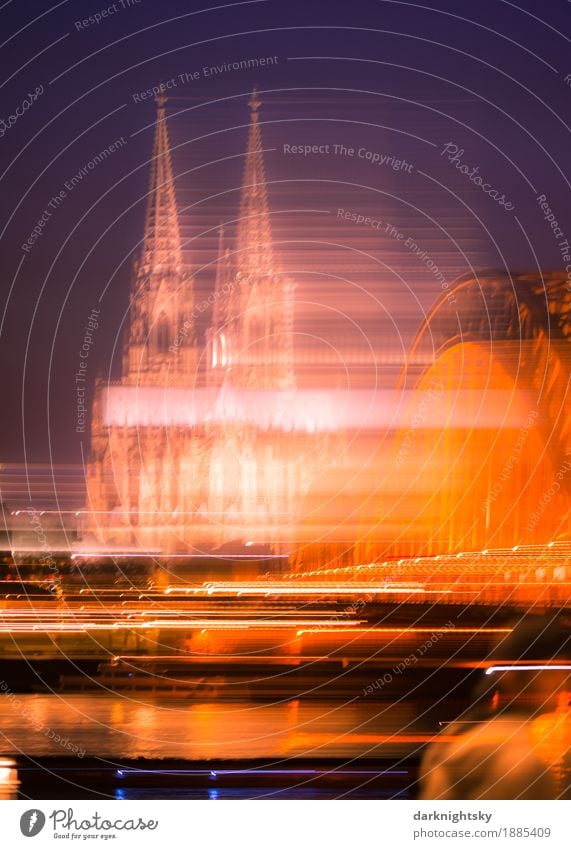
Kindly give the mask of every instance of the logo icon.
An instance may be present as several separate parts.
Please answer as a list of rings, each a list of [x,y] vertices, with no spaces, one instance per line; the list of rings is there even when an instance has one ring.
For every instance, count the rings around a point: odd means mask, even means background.
[[[25,812],[20,819],[20,828],[23,835],[29,837],[33,837],[39,834],[42,830],[45,824],[46,820],[45,814],[40,809],[32,809]]]

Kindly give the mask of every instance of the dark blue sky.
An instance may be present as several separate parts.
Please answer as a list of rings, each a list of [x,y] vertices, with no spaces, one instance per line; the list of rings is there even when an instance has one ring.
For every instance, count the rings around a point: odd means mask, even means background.
[[[281,263],[296,278],[299,327],[352,345],[360,335],[379,347],[399,351],[422,321],[423,313],[441,292],[438,279],[412,249],[404,249],[386,229],[389,224],[415,242],[448,281],[472,268],[561,269],[564,261],[537,198],[543,194],[562,231],[571,239],[569,149],[571,4],[567,2],[429,2],[423,4],[365,0],[326,2],[267,0],[226,5],[201,2],[79,2],[12,2],[0,5],[0,108],[2,324],[0,343],[3,409],[0,460],[22,461],[25,435],[28,461],[79,461],[81,447],[75,431],[73,372],[85,324],[93,306],[102,310],[89,369],[114,372],[111,356],[127,307],[131,262],[142,232],[155,104],[140,93],[170,80],[169,126],[188,261],[196,272],[198,292],[211,286],[217,224],[236,217],[248,120],[247,95],[255,83],[260,87],[267,176]],[[64,186],[95,157],[120,137],[127,142],[68,191]],[[65,192],[28,251],[21,248],[40,220],[52,196]],[[465,164],[514,209],[499,204],[455,165]],[[339,208],[383,221],[381,229],[359,225],[338,215]],[[291,145],[320,145],[323,152],[302,156],[286,152]],[[231,70],[230,63],[272,58],[255,68]],[[398,162],[400,167],[371,164],[368,153]],[[455,162],[441,152],[448,143],[464,153]],[[34,103],[11,123],[31,93],[41,90]],[[334,310],[345,311],[337,326],[330,318]],[[341,154],[333,145],[355,149],[353,156]],[[88,18],[109,11],[99,22]]]

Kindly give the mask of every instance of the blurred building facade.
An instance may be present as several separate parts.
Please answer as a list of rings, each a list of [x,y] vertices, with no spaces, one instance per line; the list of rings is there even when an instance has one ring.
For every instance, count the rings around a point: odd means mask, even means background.
[[[566,274],[471,273],[450,284],[434,304],[409,351],[399,387],[381,348],[374,350],[374,383],[353,380],[354,362],[343,362],[349,376],[344,386],[323,382],[323,362],[306,357],[301,367],[316,376],[311,386],[300,381],[300,353],[294,346],[294,285],[280,269],[272,238],[259,116],[260,102],[255,92],[250,102],[251,115],[238,220],[232,240],[220,230],[216,282],[207,298],[198,301],[192,273],[183,258],[164,100],[159,100],[144,237],[133,282],[121,380],[97,384],[93,408],[84,545],[111,550],[130,549],[169,553],[258,544],[289,555],[291,565],[302,572],[307,564],[360,565],[388,557],[427,556],[568,540],[571,509],[571,424],[568,401],[571,348],[569,283]],[[196,321],[206,310],[211,322],[202,339]]]
[[[251,116],[236,240],[232,253],[221,230],[215,289],[205,303],[196,303],[192,274],[183,261],[164,98],[159,98],[144,238],[132,287],[129,327],[124,346],[122,376],[116,383],[98,383],[93,407],[91,456],[88,467],[86,540],[114,549],[134,547],[169,553],[229,543],[265,543],[291,538],[309,485],[324,459],[324,441],[310,425],[298,427],[291,408],[297,391],[294,370],[292,284],[280,271],[273,249],[259,118],[260,101],[255,91],[250,101]],[[207,307],[213,311],[204,349],[197,337],[195,318]]]

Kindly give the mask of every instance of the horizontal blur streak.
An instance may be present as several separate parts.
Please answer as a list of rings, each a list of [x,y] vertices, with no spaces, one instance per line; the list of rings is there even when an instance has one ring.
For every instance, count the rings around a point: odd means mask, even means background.
[[[435,592],[448,593],[447,601],[453,603],[463,602],[493,604],[502,603],[526,606],[530,604],[565,606],[571,604],[571,543],[566,541],[553,541],[545,545],[525,545],[477,551],[462,551],[452,554],[440,554],[430,557],[406,557],[328,568],[306,569],[284,575],[284,581],[299,581],[302,590],[309,583],[314,582],[318,586],[329,586],[332,593],[338,582],[343,586],[350,582],[366,587],[382,584],[386,589],[394,583],[395,587],[414,586],[414,581],[423,590],[417,594],[418,600]]]
[[[366,592],[375,595],[390,593],[422,593],[426,591],[422,587],[374,586],[367,584],[335,584],[325,585],[293,583],[287,584],[276,582],[260,582],[244,584],[237,581],[227,584],[207,584],[202,589],[194,587],[167,587],[165,594],[179,593],[194,594],[205,592],[209,595],[218,594],[242,596],[240,595],[285,595],[289,596],[304,595],[336,597],[342,595],[356,596],[361,592]]]
[[[486,669],[486,674],[489,675],[499,672],[512,671],[545,671],[566,670],[571,671],[571,665],[567,664],[559,664],[555,662],[552,663],[546,662],[539,664],[529,664],[517,662],[507,665],[494,665]]]
[[[169,387],[168,393],[162,387],[110,386],[103,393],[104,426],[140,427],[195,426],[217,423],[230,426],[237,423],[253,425],[260,430],[300,431],[308,433],[348,430],[353,431],[414,427],[441,429],[448,426],[462,428],[478,427],[486,429],[523,426],[530,403],[525,397],[514,396],[514,391],[491,388],[483,391],[459,388],[445,395],[442,387],[436,387],[426,402],[431,405],[430,415],[425,415],[424,406],[414,409],[414,394],[408,390],[400,392],[383,389],[298,389],[278,390],[226,387],[222,389]]]

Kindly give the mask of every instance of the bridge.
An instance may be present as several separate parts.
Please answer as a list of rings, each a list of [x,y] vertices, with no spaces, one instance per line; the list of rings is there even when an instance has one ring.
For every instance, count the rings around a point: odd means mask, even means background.
[[[398,480],[389,498],[381,497],[379,525],[388,524],[394,529],[394,542],[386,554],[431,555],[548,543],[569,538],[569,513],[571,506],[571,411],[568,404],[571,367],[571,287],[565,274],[513,274],[489,272],[478,276],[462,276],[434,305],[411,345],[400,388],[413,388],[412,411],[417,415],[415,427],[408,422],[395,437],[391,469]],[[470,392],[480,395],[480,404],[469,426],[462,415],[463,398]],[[491,412],[498,425],[490,426]]]

